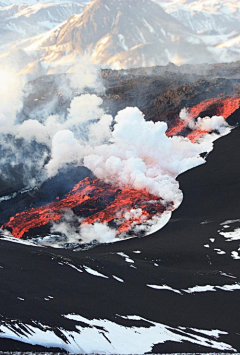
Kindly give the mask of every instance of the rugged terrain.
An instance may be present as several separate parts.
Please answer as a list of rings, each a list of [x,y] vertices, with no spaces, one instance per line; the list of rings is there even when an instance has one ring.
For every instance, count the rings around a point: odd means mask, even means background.
[[[153,0],[159,4],[169,13],[194,31],[205,35],[209,34],[221,35],[239,32],[239,22],[237,21],[240,9],[239,2],[236,0],[232,0],[231,2],[223,0],[216,0],[210,1],[206,0],[196,1],[197,0],[189,1],[184,1],[178,0],[174,1],[158,0]]]
[[[0,342],[1,350],[22,351],[41,351],[43,345],[73,352],[90,353],[106,349],[112,353],[147,352],[154,353],[191,352],[239,352],[239,316],[238,307],[240,287],[238,260],[239,240],[229,240],[218,232],[228,232],[239,227],[239,167],[238,163],[239,127],[229,135],[216,142],[214,150],[207,159],[207,164],[192,170],[179,177],[179,181],[184,193],[184,201],[179,209],[175,211],[169,224],[162,230],[146,238],[138,238],[111,245],[103,245],[87,251],[78,253],[72,251],[41,248],[1,241],[1,256],[0,260],[2,284],[0,292],[2,320],[1,324],[2,338]],[[231,119],[239,123],[239,111]],[[79,348],[73,341],[78,340]]]
[[[170,62],[180,65],[186,63],[194,64],[205,63],[230,62],[239,60],[239,23],[237,19],[237,7],[225,14],[216,11],[212,14],[208,8],[205,12],[195,11],[184,7],[180,10],[177,3],[167,6],[164,2],[159,4],[150,0],[130,0],[126,1],[116,0],[95,0],[86,5],[86,1],[69,5],[62,2],[25,5],[13,5],[2,11],[3,19],[2,23],[3,39],[8,42],[16,37],[16,42],[7,49],[3,50],[0,59],[2,65],[10,63],[20,71],[32,78],[36,78],[41,70],[42,74],[59,73],[69,71],[77,60],[83,55],[96,64],[117,69],[158,65],[165,65]],[[207,28],[208,32],[202,33],[202,28]],[[226,19],[220,21],[220,17]]]
[[[228,135],[214,143],[214,150],[207,156],[207,163],[179,176],[178,180],[184,196],[183,202],[163,229],[145,238],[138,237],[112,244],[82,246],[81,251],[29,245],[27,240],[17,244],[17,239],[7,239],[2,235],[0,239],[1,248],[0,267],[2,282],[0,293],[0,349],[8,351],[41,351],[45,349],[84,353],[92,353],[107,349],[111,353],[120,353],[221,352],[239,351],[239,317],[238,306],[240,287],[238,262],[239,256],[239,164],[239,137],[240,109],[236,109],[227,121],[236,128]],[[103,100],[103,107],[114,115],[118,110],[130,105],[137,105],[145,114],[146,120],[165,120],[171,127],[179,122],[179,111],[186,106],[190,108],[207,100],[218,99],[201,111],[201,115],[217,113],[223,99],[236,96],[240,91],[239,67],[238,63],[226,64],[176,67],[173,63],[165,67],[156,67],[117,71],[102,70],[101,74],[106,90],[99,93]],[[27,189],[23,177],[23,164],[14,168],[10,166],[12,181],[1,179],[0,223],[5,223],[15,214],[63,198],[80,180],[93,175],[88,169],[70,167],[34,189]],[[25,96],[23,108],[19,115],[22,121],[36,116],[41,121],[44,115],[58,113],[65,114],[69,108],[71,98],[79,96],[79,92],[72,90],[71,95],[63,90],[64,86],[72,77],[68,75],[43,76],[25,85]],[[44,235],[47,231],[46,226],[37,230],[38,235]],[[85,92],[94,92],[86,87]],[[9,143],[14,138],[8,135]],[[32,144],[31,149],[36,149],[36,145]],[[36,232],[33,228],[31,238]]]
[[[128,106],[137,106],[145,115],[145,120],[162,121],[166,121],[170,128],[178,122],[180,110],[186,107],[192,107],[207,99],[216,98],[223,98],[236,95],[240,92],[240,62],[229,64],[221,64],[193,66],[189,65],[178,67],[172,64],[166,66],[162,66],[116,71],[118,70],[102,70],[101,75],[103,83],[106,89],[98,94],[103,98],[103,106],[105,110],[115,116],[118,111]],[[70,106],[70,100],[80,94],[75,90],[65,92],[72,74],[65,75],[53,75],[43,76],[28,83],[25,87],[25,95],[23,108],[19,115],[20,120],[32,119],[36,118],[41,121],[50,115],[59,113],[66,114]],[[24,188],[23,177],[23,168],[20,164],[14,168],[7,166],[5,167],[11,171],[12,181],[6,181],[2,176],[0,194],[3,196],[14,192],[20,188]],[[212,110],[207,114],[216,114],[216,109],[213,104]],[[85,92],[93,92],[93,89],[85,88]],[[17,143],[21,146],[21,140]],[[79,182],[74,179],[75,183]]]
[[[35,1],[31,3],[22,1],[18,3],[17,2],[11,3],[13,2],[0,2],[0,32],[1,36],[0,43],[0,52],[4,51],[11,45],[24,39],[41,34],[55,27],[75,14],[80,14],[86,5],[86,1],[76,2],[59,1],[55,2],[54,1],[50,2],[40,3]]]
[[[240,69],[239,54],[239,1],[177,0],[94,0],[85,8],[88,1],[59,1],[21,1],[0,0],[1,67],[0,106],[1,133],[0,138],[0,351],[56,351],[72,353],[185,353],[240,352],[239,338],[240,252],[239,180],[240,102]],[[105,69],[98,70],[90,62],[102,65]],[[230,63],[217,64],[221,59]],[[110,68],[133,68],[115,70]]]
[[[230,96],[239,93],[240,89],[240,61],[235,63],[223,64],[184,65],[179,67],[171,63],[166,66],[158,66],[125,70],[115,70],[105,69],[101,71],[101,75],[106,91],[100,94],[104,101],[104,106],[111,114],[115,115],[117,111],[128,106],[137,106],[145,115],[147,120],[152,120],[154,121],[166,119],[170,125],[183,107],[191,107],[209,98]],[[29,83],[29,87],[26,88],[27,93],[23,109],[20,115],[27,117],[34,116],[36,112],[45,112],[46,105],[50,113],[66,110],[70,106],[70,101],[64,94],[64,82],[68,82],[71,75],[67,74],[62,76],[58,75],[53,75],[43,76]],[[79,92],[73,91],[71,97],[77,96]],[[47,105],[50,101],[52,106]],[[90,90],[86,87],[86,92]]]

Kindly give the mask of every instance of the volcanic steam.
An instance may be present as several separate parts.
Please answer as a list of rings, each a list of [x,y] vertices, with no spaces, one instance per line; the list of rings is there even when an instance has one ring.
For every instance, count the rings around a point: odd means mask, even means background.
[[[73,99],[67,115],[53,115],[46,117],[40,121],[35,119],[21,120],[12,120],[7,131],[1,131],[3,142],[7,134],[11,136],[12,143],[11,150],[17,149],[16,140],[21,140],[18,156],[22,153],[22,165],[26,160],[26,171],[33,172],[29,156],[25,157],[27,145],[35,143],[36,149],[32,155],[33,166],[38,158],[37,176],[29,174],[28,183],[40,187],[42,182],[53,177],[62,169],[66,169],[70,166],[83,166],[91,170],[96,178],[86,178],[78,183],[71,191],[62,198],[39,207],[19,212],[1,227],[9,230],[17,238],[32,238],[48,243],[52,240],[59,245],[70,243],[79,244],[93,242],[109,242],[134,235],[146,234],[152,231],[152,225],[162,225],[162,217],[178,207],[182,200],[182,193],[175,178],[181,173],[206,161],[199,154],[211,151],[213,140],[231,131],[225,119],[239,107],[240,98],[215,99],[206,101],[188,110],[181,110],[179,122],[169,131],[166,123],[146,121],[141,111],[135,107],[128,107],[117,114],[115,118],[105,113],[102,107],[102,99],[95,94],[87,94],[83,93]],[[207,110],[212,104],[217,104],[216,116],[199,118],[200,113]],[[7,154],[5,159],[12,159]],[[93,77],[93,85],[97,79]],[[38,152],[42,153],[41,159]]]

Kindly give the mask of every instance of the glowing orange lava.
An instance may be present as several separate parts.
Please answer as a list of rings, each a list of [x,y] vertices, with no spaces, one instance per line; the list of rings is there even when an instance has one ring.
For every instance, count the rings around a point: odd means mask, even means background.
[[[194,131],[193,131],[189,134],[187,136],[190,141],[194,143],[195,142],[204,135],[210,132],[206,130],[195,129]]]
[[[226,119],[237,110],[240,106],[240,95],[235,97],[219,98],[215,98],[206,100],[196,105],[189,109],[189,116],[185,121],[181,120],[173,127],[165,133],[170,137],[176,135],[177,133],[181,133],[188,124],[194,119],[199,117],[201,113],[210,110],[212,111],[212,115],[222,116]],[[195,130],[188,135],[189,139],[194,142],[203,135],[210,132],[199,130]]]
[[[96,222],[105,223],[113,223],[119,233],[127,232],[134,226],[146,222],[156,215],[160,215],[167,209],[169,210],[173,208],[171,203],[166,206],[160,198],[149,193],[145,190],[135,190],[129,187],[119,188],[109,185],[97,179],[86,178],[81,181],[62,199],[57,196],[56,201],[43,206],[19,213],[10,218],[9,222],[0,227],[10,229],[15,237],[20,238],[27,236],[29,232],[33,229],[41,227],[53,222],[61,221],[66,211],[71,209],[78,216],[83,218],[82,224],[91,224]],[[189,118],[183,121],[181,120],[165,134],[170,137],[180,133],[187,127],[191,120],[196,119],[202,113],[211,111],[211,115],[217,115],[222,116],[226,119],[240,107],[240,94],[236,97],[230,98],[215,98],[204,101],[189,109]],[[197,129],[186,136],[193,142],[208,132]]]
[[[127,187],[119,189],[103,182],[98,179],[85,178],[81,181],[61,200],[47,204],[38,208],[33,208],[28,211],[21,212],[10,218],[9,222],[2,226],[3,229],[7,228],[12,231],[12,235],[18,238],[22,238],[31,229],[47,225],[50,222],[60,221],[66,211],[70,209],[75,209],[76,214],[80,216],[88,215],[83,222],[85,224],[91,224],[95,222],[99,222],[104,223],[118,220],[118,233],[127,232],[133,226],[140,223],[144,220],[148,219],[157,214],[161,214],[166,208],[160,200],[160,198],[149,193],[145,190],[135,190]],[[134,217],[134,214],[127,219],[124,216],[132,209],[142,209],[141,216]]]
[[[195,106],[190,109],[190,115],[195,118],[197,118],[200,114],[201,113],[205,111],[210,110],[216,111],[215,115],[217,116],[221,116],[225,119],[226,119],[238,109],[239,109],[240,105],[240,96],[236,96],[238,97],[231,98],[231,97],[223,99],[215,98],[217,99],[207,100]],[[195,129],[194,131],[190,133],[187,137],[193,142],[195,142],[204,135],[210,132],[208,131],[199,129]]]
[[[205,111],[214,106],[216,111],[215,115],[224,117],[226,119],[238,109],[239,109],[240,105],[240,95],[239,95],[235,97],[221,98],[217,98],[206,100],[195,106],[190,109],[190,114],[192,118],[196,118],[199,117],[200,113]]]

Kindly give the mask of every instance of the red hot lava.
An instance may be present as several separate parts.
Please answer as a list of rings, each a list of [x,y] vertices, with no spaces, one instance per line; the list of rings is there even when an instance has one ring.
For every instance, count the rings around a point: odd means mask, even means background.
[[[105,223],[114,221],[118,227],[118,233],[126,232],[131,229],[134,225],[142,223],[145,220],[151,219],[154,215],[163,213],[166,208],[160,198],[149,193],[145,190],[136,190],[126,187],[122,189],[118,189],[97,179],[85,178],[76,185],[62,200],[50,203],[38,208],[33,208],[28,211],[21,212],[10,218],[9,222],[3,225],[1,228],[6,228],[11,230],[14,237],[21,238],[25,235],[32,229],[47,225],[49,222],[60,221],[67,209],[73,209],[76,214],[82,217],[87,215],[83,222],[85,224],[91,224],[95,222]],[[129,219],[125,218],[126,213],[133,209],[142,209],[141,215],[130,215]]]
[[[218,116],[222,116],[226,119],[238,109],[239,109],[240,105],[240,95],[239,95],[235,97],[221,98],[217,98],[206,100],[197,105],[196,105],[190,109],[190,113],[191,117],[196,118],[203,112],[208,110],[211,108],[217,112],[213,113]]]
[[[146,222],[155,215],[159,215],[167,209],[169,210],[173,208],[173,203],[166,206],[160,198],[149,193],[145,190],[135,190],[129,187],[119,189],[103,182],[98,179],[85,178],[81,181],[62,199],[48,204],[38,208],[33,208],[28,211],[21,212],[10,218],[9,222],[0,227],[10,229],[14,237],[21,238],[27,235],[33,229],[41,227],[53,222],[61,221],[66,211],[70,209],[78,216],[83,217],[83,224],[91,224],[96,222],[107,223],[114,223],[117,228],[118,233],[128,232],[135,225]],[[240,95],[233,98],[217,98],[206,100],[195,106],[189,110],[189,120],[181,121],[174,127],[167,132],[167,136],[172,136],[182,132],[186,128],[190,121],[199,117],[201,113],[210,111],[212,115],[221,115],[226,119],[239,108],[240,104]],[[194,142],[208,131],[196,130],[188,134],[188,138]],[[130,213],[132,209],[141,211],[141,213]]]
[[[215,98],[206,100],[196,105],[189,109],[189,117],[185,120],[180,120],[177,125],[171,128],[166,134],[170,137],[182,132],[188,125],[191,121],[197,118],[204,112],[210,111],[212,115],[221,116],[226,119],[237,110],[240,106],[240,95],[235,97],[221,98]],[[205,134],[210,132],[199,130],[195,130],[188,135],[188,138],[193,142],[194,142]]]

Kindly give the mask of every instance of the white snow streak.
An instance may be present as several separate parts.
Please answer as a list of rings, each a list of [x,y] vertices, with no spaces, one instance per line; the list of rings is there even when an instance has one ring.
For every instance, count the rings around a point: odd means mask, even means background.
[[[94,276],[105,278],[109,278],[108,277],[88,267],[84,266],[85,271]]]
[[[165,285],[160,286],[158,285],[151,285],[147,284],[148,287],[159,290],[166,290],[174,292],[179,294],[183,294],[178,290],[174,289],[169,286]]]

